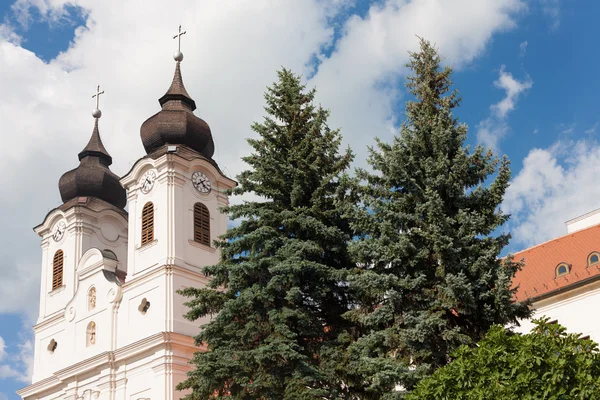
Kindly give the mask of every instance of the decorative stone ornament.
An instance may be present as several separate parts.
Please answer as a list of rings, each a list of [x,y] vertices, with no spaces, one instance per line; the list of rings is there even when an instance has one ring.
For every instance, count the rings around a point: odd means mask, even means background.
[[[192,182],[194,187],[201,193],[206,194],[210,192],[211,190],[211,182],[209,178],[203,173],[199,171],[197,171],[192,174]]]
[[[87,335],[86,342],[87,347],[94,345],[96,342],[96,325],[94,321],[91,321],[88,325],[86,335]]]
[[[143,298],[138,308],[138,309],[142,315],[145,315],[150,307],[150,302],[145,298]]]
[[[76,315],[76,312],[74,307],[72,306],[65,311],[65,317],[68,322],[69,322],[73,321]]]
[[[96,288],[92,286],[89,290],[88,297],[88,310],[93,310],[96,306]]]
[[[56,242],[60,241],[64,235],[66,228],[66,224],[64,221],[60,221],[56,226],[52,235],[53,240]]]
[[[109,289],[106,296],[108,303],[113,303],[120,300],[122,296],[122,291],[119,286],[116,291],[115,288],[113,288]]]
[[[56,343],[55,339],[51,339],[47,348],[48,351],[52,354],[54,353],[57,347],[57,341]]]

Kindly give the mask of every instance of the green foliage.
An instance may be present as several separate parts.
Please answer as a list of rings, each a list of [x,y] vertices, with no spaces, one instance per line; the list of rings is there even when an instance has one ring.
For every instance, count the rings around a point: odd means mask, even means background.
[[[509,161],[479,147],[472,151],[464,145],[468,127],[458,123],[452,112],[460,103],[457,91],[451,91],[451,68],[442,68],[436,49],[422,39],[420,52],[411,54],[408,66],[413,72],[406,85],[415,99],[407,103],[407,118],[391,145],[378,140],[376,149],[370,149],[369,162],[374,172],[359,170],[356,179],[346,178],[348,215],[359,238],[352,246],[353,257],[362,265],[349,278],[352,294],[359,306],[345,315],[367,332],[352,346],[348,354],[350,366],[366,388],[365,399],[400,398],[403,394],[393,390],[398,383],[410,390],[423,378],[447,363],[450,352],[462,345],[478,342],[492,325],[513,323],[530,315],[528,304],[514,303],[510,280],[521,266],[510,258],[500,261],[499,254],[509,241],[509,235],[495,232],[509,219],[499,208],[510,179]]]
[[[477,347],[462,346],[452,354],[452,363],[439,369],[429,378],[422,381],[408,398],[410,400],[480,400],[485,399],[524,400],[545,399],[549,400],[586,399],[600,399],[600,355],[597,344],[588,339],[581,339],[575,334],[567,334],[566,329],[558,324],[548,324],[548,318],[536,321],[536,327],[529,334],[523,335],[515,334],[500,326],[492,327],[484,340],[480,341]]]
[[[217,245],[221,252],[221,262],[204,270],[211,279],[209,288],[188,288],[180,292],[189,297],[187,318],[191,320],[212,316],[195,341],[207,346],[208,351],[196,353],[192,361],[196,368],[178,388],[193,390],[185,399],[229,398],[234,399],[304,399],[345,398],[349,387],[343,384],[344,368],[344,350],[354,334],[352,324],[342,316],[349,309],[346,276],[353,266],[347,247],[352,232],[339,207],[338,189],[340,176],[348,167],[352,157],[350,150],[339,154],[341,135],[327,126],[328,111],[313,105],[315,90],[306,91],[299,78],[286,69],[278,73],[280,80],[265,93],[267,115],[262,123],[256,123],[251,127],[260,137],[248,140],[254,152],[243,159],[251,167],[237,177],[240,185],[232,192],[237,195],[252,193],[258,199],[225,208],[232,220],[242,220],[238,227],[230,229]]]

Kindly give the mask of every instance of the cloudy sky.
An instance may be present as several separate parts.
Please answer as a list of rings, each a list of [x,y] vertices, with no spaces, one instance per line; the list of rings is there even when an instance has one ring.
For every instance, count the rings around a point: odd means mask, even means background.
[[[144,152],[139,137],[140,124],[159,109],[157,100],[170,85],[174,64],[171,55],[177,46],[172,37],[180,23],[187,30],[182,47],[185,57],[182,67],[186,87],[198,105],[197,113],[211,125],[216,145],[215,157],[224,171],[233,178],[243,167],[239,159],[249,151],[244,138],[254,135],[248,126],[263,116],[263,91],[276,78],[275,71],[283,65],[303,75],[309,87],[317,87],[319,103],[331,110],[330,126],[341,128],[345,141],[357,153],[356,165],[364,165],[367,147],[376,136],[390,141],[403,117],[405,63],[408,51],[416,49],[418,35],[436,43],[447,64],[455,66],[454,82],[464,98],[458,117],[470,127],[469,143],[491,146],[512,159],[514,178],[503,207],[514,216],[506,228],[513,233],[512,252],[565,233],[564,221],[600,207],[600,186],[594,181],[600,170],[598,94],[600,59],[595,48],[600,29],[596,20],[600,7],[591,1],[561,0],[175,0],[0,0],[0,237],[0,400],[17,398],[13,391],[27,384],[31,354],[31,325],[37,317],[40,264],[39,240],[30,228],[40,223],[47,211],[61,204],[57,184],[61,174],[77,165],[77,154],[87,142],[93,126],[91,97],[98,83],[103,86],[101,135],[115,162],[111,169],[122,176]]]

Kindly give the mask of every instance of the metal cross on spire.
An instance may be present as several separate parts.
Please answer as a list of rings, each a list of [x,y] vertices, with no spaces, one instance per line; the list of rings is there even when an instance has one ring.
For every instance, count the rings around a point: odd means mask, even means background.
[[[97,88],[96,94],[93,95],[92,98],[96,98],[96,108],[93,110],[92,115],[93,117],[97,119],[101,117],[102,114],[99,108],[99,101],[100,95],[104,94],[105,93],[104,90],[100,91],[100,85],[98,85]]]
[[[183,60],[183,54],[181,51],[181,36],[187,33],[187,31],[182,32],[181,27],[182,29],[181,25],[179,25],[178,32],[179,33],[174,36],[173,35],[173,39],[178,39],[178,50],[174,53],[173,58],[174,56],[175,61],[180,62]]]

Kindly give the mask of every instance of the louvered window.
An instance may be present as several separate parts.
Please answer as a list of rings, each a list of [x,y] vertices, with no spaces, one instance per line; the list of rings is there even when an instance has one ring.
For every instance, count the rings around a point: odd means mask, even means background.
[[[53,258],[52,281],[52,290],[59,288],[63,285],[63,272],[64,254],[62,250],[58,250],[55,254]]]
[[[208,208],[204,204],[200,203],[196,203],[194,206],[194,241],[205,245],[210,247],[210,216]]]
[[[154,208],[152,202],[149,202],[144,205],[142,212],[142,223],[141,244],[142,246],[153,241],[154,239]]]

